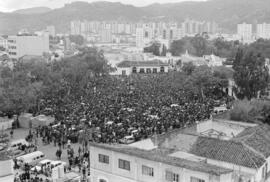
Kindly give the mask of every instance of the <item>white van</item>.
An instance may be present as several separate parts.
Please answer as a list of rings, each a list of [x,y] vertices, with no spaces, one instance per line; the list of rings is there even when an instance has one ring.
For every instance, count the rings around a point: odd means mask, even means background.
[[[20,166],[26,163],[32,166],[36,165],[39,162],[45,158],[45,156],[41,151],[37,151],[32,153],[31,153],[18,157],[17,156],[18,163]]]
[[[20,139],[18,140],[12,141],[9,148],[8,147],[8,151],[11,151],[18,150],[20,146],[24,145],[29,146],[30,144],[24,139]]]
[[[227,111],[228,109],[227,110],[226,106],[221,106],[219,107],[214,107],[214,112],[215,114],[219,114]]]
[[[122,139],[120,139],[120,143],[126,144],[130,144],[135,142],[135,140],[133,136],[132,135],[130,136],[126,136]]]
[[[52,161],[48,159],[43,159],[45,160],[40,161],[36,166],[31,168],[31,171],[34,171],[37,170],[35,171],[40,172],[42,168],[42,167],[46,167],[50,166],[53,161]]]
[[[62,161],[52,161],[51,164],[51,169],[52,169],[58,166],[62,165],[66,167],[67,165],[67,163]]]

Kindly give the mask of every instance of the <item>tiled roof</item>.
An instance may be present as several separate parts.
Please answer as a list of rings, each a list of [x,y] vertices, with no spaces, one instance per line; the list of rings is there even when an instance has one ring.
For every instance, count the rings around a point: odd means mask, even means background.
[[[203,137],[198,137],[198,139],[189,152],[195,155],[215,160],[231,163],[238,165],[256,169],[262,166],[265,162],[265,158],[252,150],[244,144],[243,143],[229,140],[222,140],[213,138]]]
[[[163,152],[159,150],[156,150],[148,151],[131,147],[124,145],[115,145],[103,144],[91,143],[90,146],[101,148],[121,153],[128,155],[134,156],[139,158],[143,158],[148,160],[155,161],[163,163],[170,165],[179,167],[195,171],[198,171],[202,172],[219,176],[220,175],[230,173],[232,172],[232,170],[213,165],[202,162],[196,162],[185,159],[182,159],[174,157],[168,156],[168,152]]]
[[[148,66],[169,66],[168,64],[164,63],[159,60],[155,60],[151,61],[123,61],[121,62],[116,66],[124,68],[129,67],[134,67],[143,66],[141,67]]]
[[[152,141],[158,144],[159,148],[165,148],[172,149],[189,153],[202,157],[234,164],[256,169],[256,168],[260,167],[265,163],[265,159],[270,152],[270,134],[266,135],[267,129],[270,133],[270,128],[262,127],[251,127],[247,129],[240,133],[238,138],[231,140],[222,140],[220,139],[201,136],[195,134],[191,134],[183,133],[181,130],[168,133],[164,135],[159,135],[156,139],[152,137]],[[265,158],[261,153],[265,154]]]
[[[250,147],[260,154],[267,158],[270,156],[270,126],[268,125],[258,125],[258,126],[245,129],[245,130],[238,135],[236,137],[234,140],[243,142],[244,144]]]

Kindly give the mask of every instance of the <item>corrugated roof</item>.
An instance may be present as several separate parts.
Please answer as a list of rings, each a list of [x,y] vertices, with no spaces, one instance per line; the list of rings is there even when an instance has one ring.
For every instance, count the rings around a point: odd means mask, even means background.
[[[145,67],[143,66],[147,67],[146,66],[152,67],[150,66],[170,66],[166,63],[161,62],[163,61],[158,60],[155,60],[151,61],[123,61],[118,64],[117,63],[117,67],[127,68],[128,67],[140,67],[138,66]]]
[[[153,161],[160,162],[170,165],[179,167],[191,170],[196,171],[202,172],[219,176],[223,174],[231,173],[233,171],[232,170],[213,165],[201,162],[196,162],[185,159],[182,159],[174,157],[168,156],[168,152],[161,152],[160,150],[156,150],[148,151],[131,147],[124,145],[115,145],[103,144],[91,143],[90,146],[101,148],[108,150],[110,150],[128,155],[134,156],[140,158],[142,158]]]

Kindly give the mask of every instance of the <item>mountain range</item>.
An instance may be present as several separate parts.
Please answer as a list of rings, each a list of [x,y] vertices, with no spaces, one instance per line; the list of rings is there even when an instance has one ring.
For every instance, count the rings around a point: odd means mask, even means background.
[[[47,7],[33,7],[35,8],[20,9],[12,12],[12,13],[25,15],[30,14],[39,14],[46,13],[52,10],[53,9],[51,9]]]
[[[74,2],[58,9],[52,9],[41,7],[21,10],[10,13],[0,13],[0,34],[15,34],[21,29],[26,28],[30,31],[34,31],[43,29],[49,25],[55,25],[57,32],[66,33],[69,29],[70,21],[75,20],[120,20],[132,22],[143,20],[173,20],[180,22],[187,18],[198,20],[213,21],[217,22],[225,32],[236,32],[236,24],[244,22],[255,24],[258,23],[266,22],[270,23],[270,0],[207,0],[209,1],[195,2],[186,2],[162,4],[154,4],[143,7],[136,7],[131,5],[127,5],[119,3],[105,2],[96,2],[92,3],[82,2]]]

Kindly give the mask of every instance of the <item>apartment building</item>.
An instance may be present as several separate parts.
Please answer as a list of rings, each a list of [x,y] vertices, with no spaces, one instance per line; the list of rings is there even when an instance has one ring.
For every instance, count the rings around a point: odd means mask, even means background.
[[[257,38],[270,39],[270,24],[264,23],[260,24],[257,24]]]
[[[37,56],[42,56],[43,54],[44,53],[49,52],[49,35],[47,34],[39,35],[25,34],[21,34],[23,35],[9,36],[8,39],[8,44],[9,54],[10,58],[17,59],[26,55]]]
[[[253,35],[252,28],[252,24],[242,23],[243,24],[238,24],[237,27],[237,33],[240,39],[243,43],[249,43],[253,41]]]
[[[0,36],[0,47],[2,47],[6,49],[8,48],[8,40],[7,39]]]

